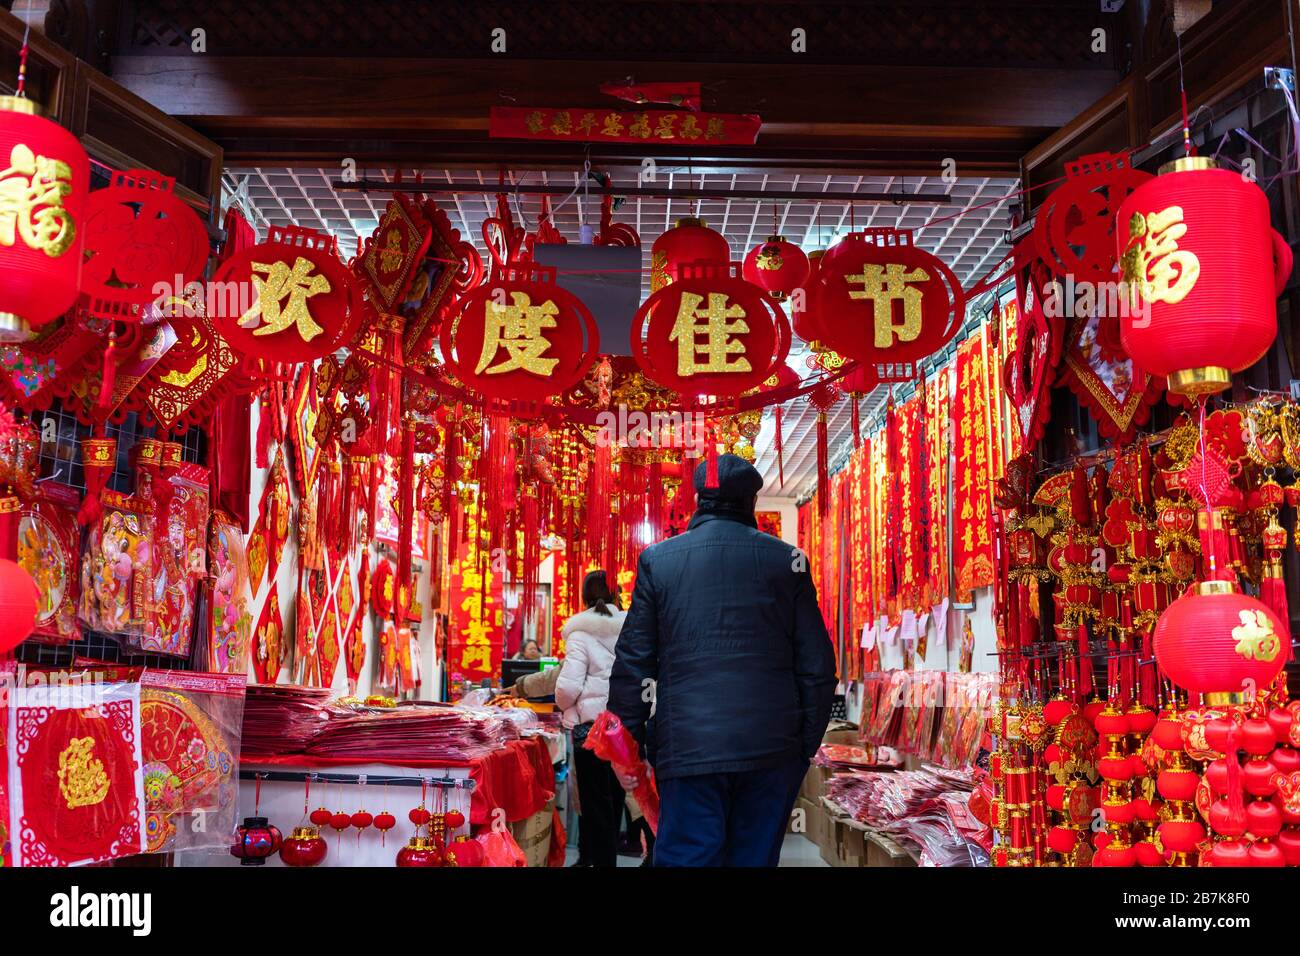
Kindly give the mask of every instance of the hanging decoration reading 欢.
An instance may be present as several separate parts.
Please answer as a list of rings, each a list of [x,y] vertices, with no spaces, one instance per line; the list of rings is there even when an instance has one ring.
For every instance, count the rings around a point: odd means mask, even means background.
[[[219,293],[210,295],[209,311],[218,331],[241,357],[281,363],[312,362],[350,343],[362,320],[363,306],[359,287],[338,257],[335,239],[319,231],[290,226],[271,228],[266,241],[236,254],[220,265],[212,284]]]

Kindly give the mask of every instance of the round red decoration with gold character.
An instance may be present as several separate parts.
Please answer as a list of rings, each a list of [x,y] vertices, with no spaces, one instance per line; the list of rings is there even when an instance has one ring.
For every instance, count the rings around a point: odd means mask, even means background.
[[[1067,181],[1050,193],[1036,214],[1033,235],[1038,254],[1054,274],[1061,277],[1072,276],[1075,281],[1099,282],[1111,279],[1116,269],[1115,234],[1117,212],[1127,196],[1153,176],[1133,167],[1127,154],[1101,153],[1085,156],[1066,164]]]
[[[599,334],[594,317],[578,297],[555,284],[555,269],[520,262],[507,267],[504,276],[465,294],[455,317],[442,326],[440,342],[449,369],[461,382],[488,398],[535,402],[567,391],[582,381],[599,352]]]
[[[783,301],[794,293],[809,277],[809,260],[801,248],[779,235],[772,235],[764,242],[750,250],[743,261],[743,276],[745,280],[767,291],[770,296],[778,301]]]
[[[267,241],[237,253],[221,266],[209,288],[209,315],[220,333],[241,356],[283,363],[305,363],[324,357],[351,341],[363,315],[361,296],[351,274],[338,257],[334,239],[319,231],[294,227],[272,227]]]
[[[821,343],[845,357],[866,362],[911,362],[928,356],[951,340],[964,320],[965,294],[951,269],[937,257],[914,244],[911,231],[885,228],[852,233],[828,251],[807,286],[807,311],[817,317]]]
[[[684,264],[706,262],[724,266],[731,258],[730,247],[725,237],[709,227],[703,220],[693,217],[685,217],[678,220],[674,228],[662,233],[652,245],[650,290],[654,293],[676,280],[679,268]]]
[[[94,317],[129,322],[139,321],[145,307],[159,298],[158,286],[165,283],[170,296],[183,297],[189,284],[200,277],[209,254],[209,241],[205,227],[195,212],[174,193],[175,179],[147,170],[131,170],[114,174],[110,186],[92,192],[87,203],[85,249],[80,286],[84,307]]]
[[[792,339],[789,322],[779,305],[756,286],[736,276],[734,265],[725,268],[714,266],[685,266],[672,284],[652,294],[642,304],[632,322],[631,343],[633,357],[644,373],[656,383],[687,396],[734,397],[767,381],[784,362]]]

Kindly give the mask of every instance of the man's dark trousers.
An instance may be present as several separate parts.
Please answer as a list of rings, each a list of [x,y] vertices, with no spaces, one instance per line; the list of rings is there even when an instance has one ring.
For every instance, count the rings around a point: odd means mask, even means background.
[[[658,782],[661,814],[654,849],[654,866],[735,867],[776,867],[791,813],[809,763],[798,758],[775,768],[679,777]]]

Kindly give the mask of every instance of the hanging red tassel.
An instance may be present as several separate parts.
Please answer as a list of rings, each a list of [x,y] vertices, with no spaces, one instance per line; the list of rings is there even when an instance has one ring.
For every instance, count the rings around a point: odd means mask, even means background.
[[[705,487],[709,489],[715,489],[719,487],[717,442],[711,426],[706,426],[706,439],[705,448],[706,464]]]
[[[413,536],[415,521],[415,503],[413,499],[414,475],[415,433],[414,424],[403,419],[401,426],[401,456],[398,475],[398,512],[400,519],[396,576],[399,596],[405,599],[405,604],[399,607],[398,622],[404,626],[411,596],[410,591],[412,568]]]
[[[859,448],[861,444],[860,427],[860,412],[858,398],[856,394],[851,396],[850,400],[851,404],[851,420],[853,447],[855,449]]]
[[[824,516],[828,510],[830,495],[828,445],[828,423],[825,411],[819,411],[816,424],[816,442],[817,464],[818,514]]]
[[[779,483],[782,490],[784,486],[783,451],[782,420],[782,406],[777,405],[774,411],[775,437],[775,447],[777,455]]]
[[[117,334],[114,330],[109,333],[108,344],[103,357],[101,386],[96,404],[96,410],[101,413],[107,413],[112,407],[112,397],[116,385],[117,363]]]
[[[1292,641],[1289,623],[1289,610],[1285,582],[1283,578],[1280,558],[1268,556],[1263,563],[1263,573],[1260,585],[1260,600],[1272,610],[1283,625],[1283,636],[1285,648],[1285,659],[1288,663],[1293,656]]]
[[[100,492],[106,485],[115,467],[117,443],[115,438],[85,438],[81,441],[85,496],[77,517],[79,522],[84,525],[91,525],[98,520],[102,513],[102,506],[100,500]]]
[[[269,467],[269,450],[273,428],[273,415],[271,402],[266,394],[262,394],[259,398],[258,405],[258,424],[255,443],[255,466],[263,470]]]
[[[1078,669],[1078,684],[1079,692],[1085,695],[1091,693],[1094,688],[1093,669],[1086,627],[1081,623],[1076,626]]]

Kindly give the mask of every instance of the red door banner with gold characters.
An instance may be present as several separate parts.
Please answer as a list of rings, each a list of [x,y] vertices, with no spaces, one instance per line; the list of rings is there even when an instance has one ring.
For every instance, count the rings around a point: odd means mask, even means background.
[[[502,579],[500,569],[494,567],[488,550],[474,545],[479,538],[477,505],[466,504],[462,517],[468,533],[456,546],[456,556],[450,567],[450,623],[448,639],[447,665],[449,674],[459,674],[468,684],[496,677],[500,672],[504,643]]]

